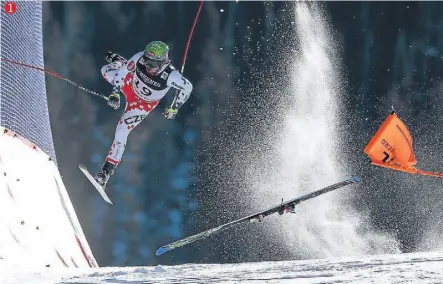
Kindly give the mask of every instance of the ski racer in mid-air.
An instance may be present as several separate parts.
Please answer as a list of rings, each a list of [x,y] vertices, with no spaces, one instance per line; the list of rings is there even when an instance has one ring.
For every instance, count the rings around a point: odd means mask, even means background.
[[[101,69],[102,74],[105,79],[114,86],[111,94],[108,98],[108,105],[117,110],[120,106],[120,92],[126,97],[126,106],[117,126],[114,140],[101,171],[96,175],[95,180],[104,188],[122,159],[129,133],[156,107],[160,100],[164,97],[171,87],[179,91],[176,95],[171,105],[163,114],[165,119],[174,119],[179,109],[188,99],[193,89],[192,84],[175,69],[171,64],[169,58],[169,47],[163,42],[159,41],[155,41],[148,44],[144,50],[134,55],[128,60],[119,55],[109,51],[106,56],[106,60],[109,64],[105,65]]]

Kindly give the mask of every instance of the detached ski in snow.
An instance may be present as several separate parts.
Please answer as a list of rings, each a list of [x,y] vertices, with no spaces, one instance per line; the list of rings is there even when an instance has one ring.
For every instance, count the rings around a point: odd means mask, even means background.
[[[109,198],[105,192],[104,188],[98,184],[96,180],[93,177],[88,171],[86,165],[82,164],[79,164],[78,166],[79,168],[92,184],[96,189],[105,201],[110,204],[113,205],[112,201]]]
[[[302,202],[350,184],[356,183],[360,181],[360,177],[356,176],[321,189],[304,195],[272,207],[268,209],[246,217],[227,223],[177,241],[161,247],[156,251],[156,255],[158,256],[172,250],[203,239],[226,230],[236,225],[247,222],[261,222],[265,217],[278,212],[281,215],[289,212],[294,214],[294,207]]]

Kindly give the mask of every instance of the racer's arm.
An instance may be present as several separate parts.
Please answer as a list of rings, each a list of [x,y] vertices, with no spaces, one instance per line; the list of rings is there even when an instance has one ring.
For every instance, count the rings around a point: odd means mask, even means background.
[[[137,62],[139,59],[143,54],[143,52],[139,52],[131,57],[129,60],[124,61],[117,71],[113,82],[113,88],[111,94],[108,98],[108,103],[112,108],[117,109],[120,107],[120,89],[123,87],[124,79],[128,73],[133,72],[135,71]]]
[[[176,70],[173,70],[168,78],[167,82],[168,86],[169,86],[178,90],[179,91],[175,96],[170,108],[177,110],[188,100],[193,89],[193,85],[183,76]]]
[[[137,62],[141,57],[143,55],[143,51],[134,55],[128,60],[122,64],[120,68],[117,71],[116,75],[114,79],[114,87],[118,87],[121,88],[123,84],[123,81],[125,77],[128,73],[133,72],[135,71]]]

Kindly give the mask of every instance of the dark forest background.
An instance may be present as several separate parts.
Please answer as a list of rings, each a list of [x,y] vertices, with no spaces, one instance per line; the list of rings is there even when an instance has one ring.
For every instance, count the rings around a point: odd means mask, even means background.
[[[122,110],[113,111],[103,101],[52,77],[46,78],[50,113],[58,164],[77,213],[90,244],[100,265],[147,265],[205,261],[212,262],[263,260],[259,256],[243,258],[241,242],[231,235],[178,250],[172,254],[159,258],[155,257],[155,250],[161,245],[239,215],[227,205],[220,203],[217,194],[231,197],[230,203],[235,203],[236,183],[229,180],[231,166],[229,156],[233,146],[248,151],[250,144],[259,144],[261,132],[272,126],[266,123],[279,115],[273,106],[281,86],[277,85],[268,93],[250,91],[262,87],[263,77],[286,76],[283,72],[274,72],[286,60],[284,47],[291,38],[285,37],[294,16],[294,2],[215,1],[205,2],[189,50],[185,74],[194,85],[194,92],[175,120],[166,122],[160,113],[172,99],[172,95],[165,98],[143,123],[131,133],[123,161],[112,180],[109,191],[116,206],[106,205],[77,169],[78,163],[86,163],[94,172],[101,167]],[[355,207],[370,211],[370,221],[376,228],[396,235],[403,252],[435,248],[440,244],[423,240],[430,234],[439,236],[442,203],[441,182],[434,179],[416,178],[371,167],[362,157],[362,149],[393,106],[412,130],[419,166],[432,170],[443,170],[441,158],[443,47],[443,2],[324,2],[323,6],[339,46],[339,55],[345,76],[347,116],[350,121],[344,138],[350,140],[349,164],[365,178],[370,176],[366,190],[355,193]],[[97,92],[108,93],[112,89],[99,74],[106,52],[112,50],[127,58],[140,51],[152,40],[161,40],[170,44],[172,61],[179,69],[187,39],[199,2],[128,2],[43,2],[45,66]],[[256,128],[256,121],[263,121],[262,128]],[[235,242],[235,253],[228,249]],[[237,141],[250,141],[238,146]]]

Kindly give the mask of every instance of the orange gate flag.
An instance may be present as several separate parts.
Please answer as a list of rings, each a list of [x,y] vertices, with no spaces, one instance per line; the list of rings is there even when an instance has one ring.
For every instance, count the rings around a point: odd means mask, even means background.
[[[420,170],[414,167],[417,163],[413,150],[412,137],[407,127],[393,111],[383,123],[364,149],[364,152],[368,155],[371,160],[371,164],[413,174],[418,174],[439,177],[443,177],[443,174]]]

